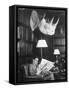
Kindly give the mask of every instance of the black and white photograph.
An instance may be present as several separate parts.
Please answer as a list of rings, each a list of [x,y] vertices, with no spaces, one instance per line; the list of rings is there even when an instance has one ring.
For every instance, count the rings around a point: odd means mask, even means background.
[[[22,84],[31,83],[42,83],[59,82],[63,82],[67,81],[67,9],[65,8],[57,8],[45,7],[27,6],[19,6],[15,5],[14,7],[9,10],[10,14],[10,30],[12,29],[14,30],[10,31],[10,39],[12,42],[10,41],[10,57],[9,68],[13,70],[9,70],[10,83],[14,82],[15,84],[19,84],[24,83]],[[13,39],[12,36],[12,32],[13,34]],[[11,55],[12,53],[15,55]],[[11,19],[13,18],[14,20]],[[12,44],[13,41],[13,46]],[[13,29],[12,27],[13,25]],[[14,49],[11,49],[12,48]]]

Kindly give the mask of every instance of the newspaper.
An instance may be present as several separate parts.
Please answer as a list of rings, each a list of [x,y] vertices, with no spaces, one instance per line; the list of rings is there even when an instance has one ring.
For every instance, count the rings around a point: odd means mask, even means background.
[[[42,59],[40,64],[39,65],[37,69],[37,75],[38,75],[43,71],[50,71],[54,66],[54,62],[48,61],[50,60]]]

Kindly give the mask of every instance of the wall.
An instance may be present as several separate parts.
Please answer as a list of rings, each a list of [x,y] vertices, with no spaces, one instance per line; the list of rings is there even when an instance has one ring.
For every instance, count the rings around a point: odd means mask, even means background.
[[[55,33],[55,34],[51,36],[49,35],[45,35],[40,32],[38,28],[37,28],[32,32],[31,28],[30,27],[30,17],[32,10],[32,9],[19,8],[18,11],[18,29],[19,29],[21,33],[20,40],[18,41],[20,44],[20,52],[21,54],[19,55],[24,56],[36,56],[36,55],[40,57],[41,53],[40,54],[40,49],[36,48],[36,43],[37,45],[38,40],[42,38],[43,39],[45,39],[48,45],[48,48],[43,48],[43,58],[45,58],[49,60],[53,60],[54,62],[53,57],[53,55],[54,49],[58,48],[60,51],[62,57],[66,56],[65,55],[65,13],[64,11],[60,12],[62,11],[51,10],[47,10],[37,9],[36,10],[39,16],[39,17],[41,21],[41,19],[45,13],[46,15],[46,17],[44,17],[50,21],[54,16],[54,20],[53,23],[56,23],[57,19],[60,18],[59,21],[59,22],[56,28]],[[31,36],[34,35],[33,37]]]

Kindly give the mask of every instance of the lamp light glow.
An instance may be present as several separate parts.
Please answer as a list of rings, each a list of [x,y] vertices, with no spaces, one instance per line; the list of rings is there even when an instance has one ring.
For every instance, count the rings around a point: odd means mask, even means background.
[[[54,49],[54,55],[60,55],[60,53],[59,49]]]
[[[40,39],[42,40],[38,40],[36,47],[41,49],[41,59],[42,57],[42,48],[44,48],[48,47],[46,40]]]
[[[46,40],[41,40],[43,39],[39,40],[38,41],[36,47],[40,48],[43,47],[48,47]]]

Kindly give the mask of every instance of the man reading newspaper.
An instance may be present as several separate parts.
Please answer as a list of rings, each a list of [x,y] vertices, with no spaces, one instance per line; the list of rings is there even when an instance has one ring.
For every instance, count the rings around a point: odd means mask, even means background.
[[[43,80],[54,80],[54,76],[52,72],[50,70],[54,67],[54,63],[45,59],[42,59],[40,63],[41,64],[38,64],[39,60],[40,59],[36,58],[32,60],[34,61],[33,62],[29,67],[30,75],[34,77],[41,78]]]
[[[37,69],[37,73],[36,74],[43,77],[43,79],[48,80],[54,80],[54,76],[52,72],[50,70],[54,67],[54,63],[45,59],[42,59],[40,64],[38,65]]]

